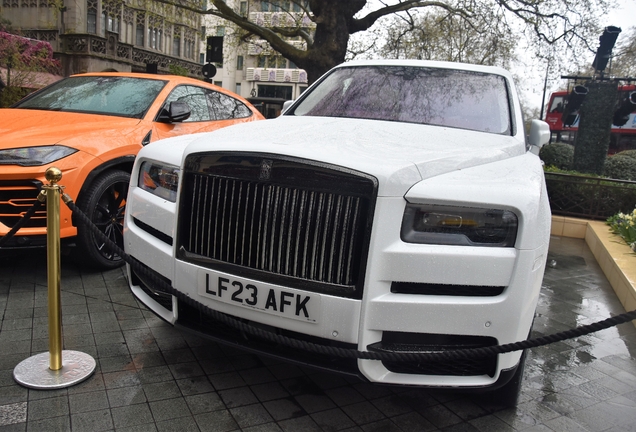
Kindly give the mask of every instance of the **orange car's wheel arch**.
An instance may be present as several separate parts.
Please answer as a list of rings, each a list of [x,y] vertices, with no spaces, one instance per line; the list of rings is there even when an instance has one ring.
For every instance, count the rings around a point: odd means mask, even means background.
[[[103,214],[94,212],[101,198],[107,199],[105,195],[124,194],[124,199],[123,205],[125,206],[125,196],[129,182],[134,157],[122,157],[101,165],[90,173],[83,185],[76,201],[78,208],[82,211],[103,231],[105,222]],[[103,251],[96,250],[98,242],[89,228],[78,225],[78,218],[73,214],[73,225],[78,228],[78,232],[73,253],[77,261],[94,268],[104,269],[117,268],[124,263],[119,259],[106,259]],[[111,228],[118,225],[124,221],[114,214],[109,214],[108,218],[119,219],[110,224]],[[105,211],[115,211],[115,209],[99,205]],[[123,216],[125,209],[121,208],[119,212]],[[122,241],[117,241],[119,246],[123,247]]]

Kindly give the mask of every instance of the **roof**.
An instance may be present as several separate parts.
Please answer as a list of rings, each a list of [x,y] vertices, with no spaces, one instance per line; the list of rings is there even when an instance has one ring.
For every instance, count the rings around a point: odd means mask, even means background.
[[[426,60],[353,60],[339,65],[336,67],[361,66],[400,66],[423,67],[459,70],[463,70],[486,73],[510,76],[510,73],[505,69],[495,66],[490,66],[453,62]]]

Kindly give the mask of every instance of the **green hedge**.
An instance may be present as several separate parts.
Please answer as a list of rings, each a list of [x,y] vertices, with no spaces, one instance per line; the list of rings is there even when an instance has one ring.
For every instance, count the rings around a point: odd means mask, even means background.
[[[545,145],[541,148],[539,155],[540,159],[544,162],[546,166],[553,166],[563,170],[568,170],[572,163],[574,151],[574,147],[569,144],[558,142]]]
[[[603,174],[609,178],[636,181],[636,151],[634,155],[624,154],[628,152],[621,152],[606,159],[604,166]]]

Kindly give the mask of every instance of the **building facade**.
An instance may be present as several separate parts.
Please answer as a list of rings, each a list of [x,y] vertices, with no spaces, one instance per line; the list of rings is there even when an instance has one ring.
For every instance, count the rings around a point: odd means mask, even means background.
[[[288,100],[297,98],[307,87],[307,73],[273,50],[266,41],[253,36],[246,40],[241,30],[220,19],[206,15],[204,21],[208,36],[224,36],[223,63],[217,65],[216,75],[212,78],[213,82],[242,96],[254,101],[270,99],[281,99]],[[239,13],[258,25],[268,27],[287,27],[292,28],[300,25],[305,30],[310,32],[316,27],[304,11],[307,5],[300,6],[300,1],[272,0],[268,1],[242,0],[226,1]],[[306,43],[300,37],[287,39],[289,43],[295,44],[302,49],[306,49]],[[205,46],[201,47],[200,62],[205,62]]]
[[[48,42],[52,45],[55,55],[61,62],[64,76],[75,73],[104,71],[178,73],[202,77],[199,55],[201,36],[201,14],[185,8],[147,0],[80,0],[73,2],[62,0],[1,0],[0,16],[10,21],[12,27],[19,30],[23,36]],[[202,11],[203,5],[195,0],[182,0],[183,4]]]

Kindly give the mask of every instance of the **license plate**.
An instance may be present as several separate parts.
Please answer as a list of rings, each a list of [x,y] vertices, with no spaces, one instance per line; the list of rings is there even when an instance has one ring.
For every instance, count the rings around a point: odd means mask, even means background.
[[[198,276],[198,290],[200,295],[225,303],[258,310],[266,313],[302,321],[317,323],[321,310],[321,298],[319,294],[288,288],[283,288],[266,284],[205,271],[199,269]]]

